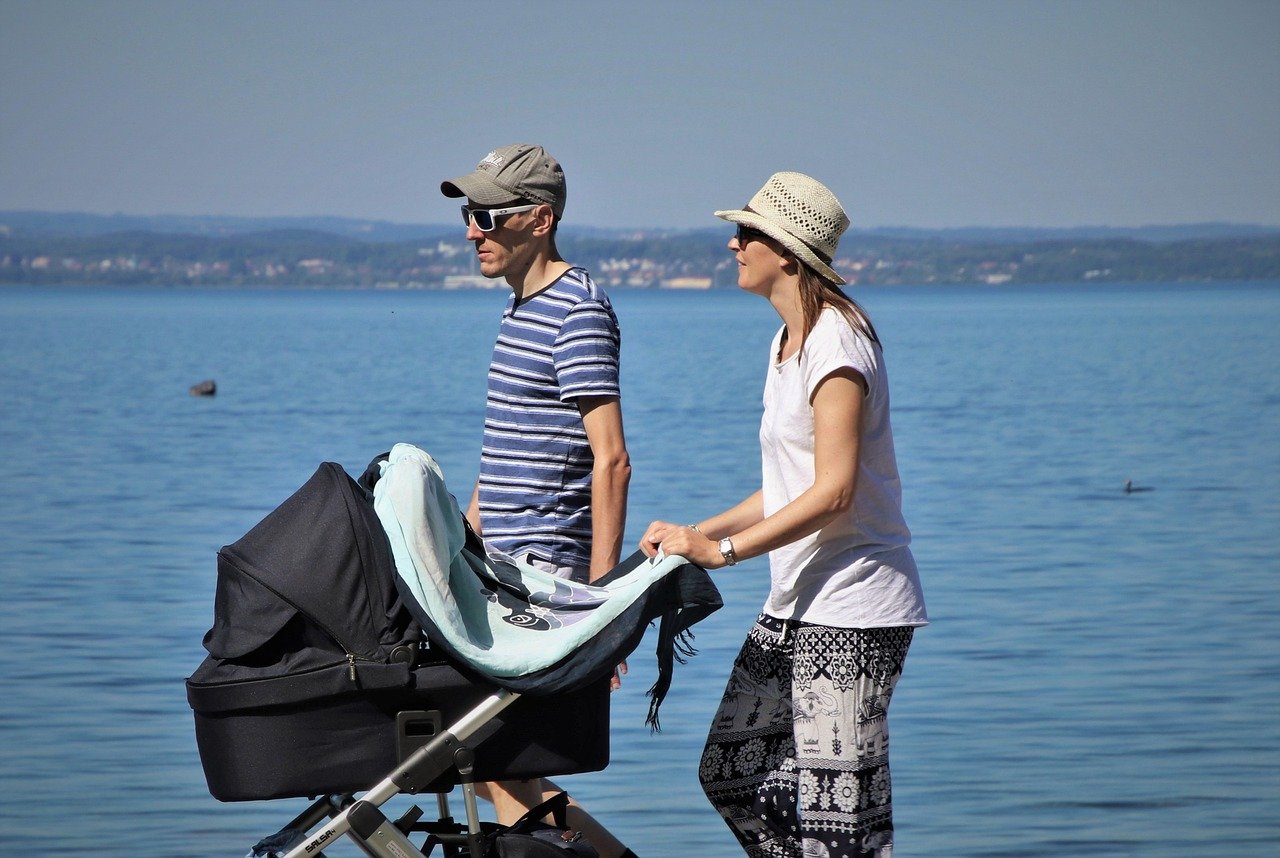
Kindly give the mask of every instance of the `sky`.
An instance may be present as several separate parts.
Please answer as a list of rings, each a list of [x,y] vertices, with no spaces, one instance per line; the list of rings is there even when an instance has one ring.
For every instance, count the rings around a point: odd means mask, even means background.
[[[1095,0],[882,2],[705,0],[415,2],[50,0],[0,0],[0,208],[150,215],[337,216],[408,223],[448,223],[457,204],[439,195],[439,181],[466,173],[492,148],[514,142],[539,142],[564,164],[570,190],[565,223],[612,228],[714,227],[713,210],[742,206],[775,170],[799,170],[824,181],[842,201],[855,227],[1131,226],[1219,221],[1280,226],[1280,1]]]

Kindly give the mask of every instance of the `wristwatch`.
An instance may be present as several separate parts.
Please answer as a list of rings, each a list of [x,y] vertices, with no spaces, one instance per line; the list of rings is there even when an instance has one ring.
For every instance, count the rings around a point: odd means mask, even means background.
[[[737,560],[731,539],[728,536],[718,541],[718,548],[722,555],[727,566],[732,566],[736,564]]]

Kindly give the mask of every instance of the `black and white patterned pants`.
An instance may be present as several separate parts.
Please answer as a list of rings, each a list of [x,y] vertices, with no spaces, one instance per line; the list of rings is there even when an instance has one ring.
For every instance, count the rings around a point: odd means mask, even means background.
[[[761,614],[737,657],[703,753],[699,775],[705,792],[751,858],[853,858],[859,856],[891,857],[893,833],[886,713],[913,635],[912,627],[848,629],[785,621]]]

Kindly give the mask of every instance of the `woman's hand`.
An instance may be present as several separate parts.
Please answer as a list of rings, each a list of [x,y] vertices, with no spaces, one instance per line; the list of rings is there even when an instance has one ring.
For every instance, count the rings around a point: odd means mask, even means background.
[[[678,555],[706,569],[720,568],[725,565],[724,557],[720,552],[717,544],[699,531],[688,525],[679,525],[662,521],[654,521],[648,527],[640,543],[641,550],[649,557],[654,557],[660,548],[666,555]]]
[[[646,556],[652,558],[656,555],[663,538],[670,532],[679,526],[663,521],[652,521],[648,527],[640,542],[639,547]]]

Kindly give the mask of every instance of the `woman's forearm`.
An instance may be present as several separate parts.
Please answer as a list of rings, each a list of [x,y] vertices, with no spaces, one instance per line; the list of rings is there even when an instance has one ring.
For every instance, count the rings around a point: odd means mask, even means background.
[[[731,536],[735,555],[740,560],[760,556],[818,531],[847,508],[851,495],[840,486],[815,484],[791,502],[766,518],[762,517],[752,524],[722,535]]]
[[[744,530],[764,519],[762,490],[758,490],[730,509],[728,509],[697,524],[698,530],[710,539],[717,540]]]

